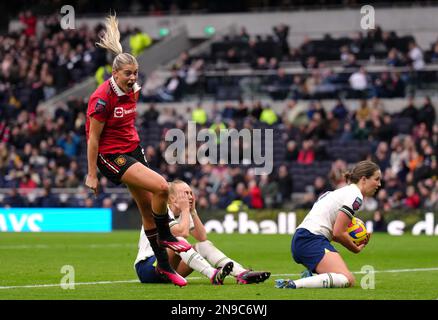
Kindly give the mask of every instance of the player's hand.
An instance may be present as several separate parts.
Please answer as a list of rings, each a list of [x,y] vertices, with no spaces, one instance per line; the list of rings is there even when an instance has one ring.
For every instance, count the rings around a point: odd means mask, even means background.
[[[179,210],[184,211],[190,211],[190,203],[187,194],[184,192],[179,192],[176,194],[175,205]]]
[[[190,212],[192,215],[196,214],[196,199],[194,193],[192,197],[193,198],[192,203],[190,206]]]
[[[86,187],[90,188],[93,191],[95,196],[97,196],[98,192],[98,180],[96,176],[91,176],[88,174],[87,174],[85,183]]]
[[[365,245],[367,245],[369,242],[371,237],[371,233],[367,232],[367,236],[363,243]]]
[[[362,251],[364,249],[366,245],[363,243],[359,245],[357,245],[357,252],[355,253],[358,253]]]

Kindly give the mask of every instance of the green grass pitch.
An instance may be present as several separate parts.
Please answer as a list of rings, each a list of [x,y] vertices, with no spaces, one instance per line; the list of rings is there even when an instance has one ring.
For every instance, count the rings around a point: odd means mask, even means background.
[[[392,237],[385,234],[374,234],[369,245],[362,253],[355,255],[336,245],[351,270],[356,272],[366,265],[372,266],[375,270],[375,289],[362,289],[360,284],[364,274],[356,274],[356,287],[347,289],[307,289],[295,290],[274,288],[274,280],[281,278],[295,278],[304,268],[292,261],[290,251],[290,235],[244,235],[234,234],[224,235],[212,234],[208,237],[226,254],[245,266],[258,270],[267,270],[272,272],[272,276],[265,283],[254,285],[237,285],[233,277],[227,278],[224,286],[212,286],[208,279],[195,272],[189,276],[189,285],[183,288],[176,287],[171,284],[142,284],[136,281],[133,265],[137,252],[138,231],[118,231],[106,234],[86,233],[0,233],[0,300],[18,299],[92,299],[201,300],[229,300],[338,299],[421,299],[438,300],[438,237],[416,236],[407,235],[399,237]],[[61,268],[66,264],[74,267],[76,284],[74,290],[64,290],[59,285],[65,274],[61,273]]]

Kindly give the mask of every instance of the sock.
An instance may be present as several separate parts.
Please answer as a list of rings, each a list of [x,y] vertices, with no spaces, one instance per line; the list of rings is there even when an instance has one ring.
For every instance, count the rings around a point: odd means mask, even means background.
[[[169,220],[170,218],[167,212],[163,215],[157,215],[153,212],[153,217],[157,228],[160,239],[164,240],[164,239],[168,240],[177,241],[177,239],[171,234],[169,224]]]
[[[182,260],[186,264],[191,268],[199,272],[204,275],[210,279],[212,278],[216,270],[216,269],[211,266],[201,255],[192,248],[191,249],[185,252],[178,253],[180,256]]]
[[[243,268],[240,264],[229,258],[222,252],[213,245],[213,243],[208,240],[205,241],[199,242],[195,244],[195,248],[197,252],[209,262],[214,268],[223,267],[227,263],[231,261],[233,262],[233,269],[230,275],[237,276],[248,269]]]
[[[156,228],[148,230],[145,230],[145,233],[150,243],[156,258],[158,266],[166,271],[173,270],[170,265],[168,255],[166,249],[158,245],[157,238],[158,234]]]
[[[336,273],[325,273],[310,277],[304,278],[297,280],[293,280],[297,288],[343,288],[349,286],[349,282],[346,276],[342,274]]]

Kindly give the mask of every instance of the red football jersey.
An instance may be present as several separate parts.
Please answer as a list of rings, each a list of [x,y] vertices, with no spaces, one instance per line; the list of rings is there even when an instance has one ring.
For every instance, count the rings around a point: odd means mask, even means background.
[[[125,153],[133,151],[138,145],[140,141],[135,125],[136,113],[136,104],[139,97],[139,93],[140,87],[135,83],[133,89],[130,93],[126,94],[118,87],[112,76],[110,79],[101,84],[91,96],[88,103],[86,127],[86,132],[87,142],[89,137],[90,116],[101,122],[106,122],[100,138],[98,152],[104,154]]]

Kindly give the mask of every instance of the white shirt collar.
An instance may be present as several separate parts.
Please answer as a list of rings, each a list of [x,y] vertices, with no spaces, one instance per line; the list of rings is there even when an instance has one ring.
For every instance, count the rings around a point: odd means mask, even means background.
[[[117,95],[117,96],[121,97],[120,96],[126,95],[120,88],[116,83],[116,82],[113,77],[111,77],[109,82],[112,88]],[[141,88],[136,82],[133,86],[133,89],[134,93],[135,93],[141,89]]]
[[[168,210],[168,213],[172,219],[173,217],[174,219],[175,215],[172,210],[171,210],[169,205],[167,206]]]

